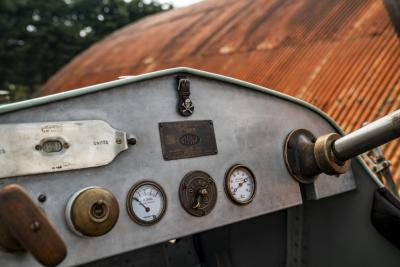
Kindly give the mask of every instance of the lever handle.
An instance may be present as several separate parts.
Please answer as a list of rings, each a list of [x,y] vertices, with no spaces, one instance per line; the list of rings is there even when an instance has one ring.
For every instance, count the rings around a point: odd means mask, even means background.
[[[8,240],[14,240],[31,253],[35,257],[37,261],[46,266],[55,266],[62,262],[67,253],[66,245],[57,232],[44,213],[33,201],[22,187],[12,184],[0,190],[0,212],[1,232],[9,233]]]
[[[400,109],[399,109],[373,122],[372,122],[361,128],[340,138],[333,143],[333,151],[335,155],[339,160],[344,161],[353,157],[359,155],[384,144],[399,137],[400,137]]]

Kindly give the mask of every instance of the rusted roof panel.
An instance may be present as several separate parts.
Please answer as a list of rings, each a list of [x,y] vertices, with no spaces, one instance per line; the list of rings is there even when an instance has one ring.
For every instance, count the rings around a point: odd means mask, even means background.
[[[400,42],[383,0],[240,0],[209,0],[187,8],[175,10],[149,17],[120,29],[102,41],[94,45],[77,57],[50,79],[40,92],[44,95],[116,79],[124,75],[133,75],[176,66],[186,66],[226,75],[265,86],[305,100],[317,106],[329,114],[347,131],[359,128],[364,122],[373,120],[400,107]],[[393,162],[394,175],[400,187],[400,141],[396,141],[384,146],[385,155]]]

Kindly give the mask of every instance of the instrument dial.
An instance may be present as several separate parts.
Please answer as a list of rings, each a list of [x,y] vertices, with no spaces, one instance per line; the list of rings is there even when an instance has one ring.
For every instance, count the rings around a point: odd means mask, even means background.
[[[225,189],[227,194],[232,201],[236,204],[244,205],[249,203],[253,200],[256,190],[256,179],[252,171],[246,165],[238,164],[231,167],[228,171],[225,177]]]
[[[184,209],[190,214],[194,216],[200,217],[208,214],[212,211],[215,206],[217,199],[217,188],[214,179],[208,174],[202,171],[192,171],[184,176],[180,184],[179,191],[179,195],[180,201]]]
[[[127,200],[127,206],[128,212],[130,216],[133,220],[139,224],[144,225],[150,225],[154,224],[160,220],[163,216],[165,212],[167,204],[166,197],[165,193],[161,186],[154,182],[148,181],[143,181],[133,186],[129,192]]]

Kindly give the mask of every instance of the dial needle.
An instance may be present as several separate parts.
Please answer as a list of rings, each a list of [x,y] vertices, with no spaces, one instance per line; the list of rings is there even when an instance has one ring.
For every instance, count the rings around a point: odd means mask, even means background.
[[[247,182],[247,178],[245,179],[244,179],[242,183],[239,183],[237,187],[232,191],[235,193],[236,193],[238,189],[242,186],[243,186],[243,184]]]
[[[134,201],[135,199],[140,205],[144,207],[146,212],[149,212],[150,210],[150,208],[144,205],[138,198],[134,197]]]

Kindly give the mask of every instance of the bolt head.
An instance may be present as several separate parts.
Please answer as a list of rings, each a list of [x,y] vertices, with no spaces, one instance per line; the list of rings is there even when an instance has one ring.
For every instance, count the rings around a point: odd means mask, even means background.
[[[41,227],[41,223],[39,221],[35,220],[33,222],[32,221],[30,225],[30,229],[32,232],[36,232],[39,231]]]
[[[40,194],[38,197],[38,201],[42,203],[43,203],[47,200],[47,196],[43,194]]]
[[[131,145],[136,145],[137,141],[135,137],[133,136],[128,136],[127,141],[128,144]]]

